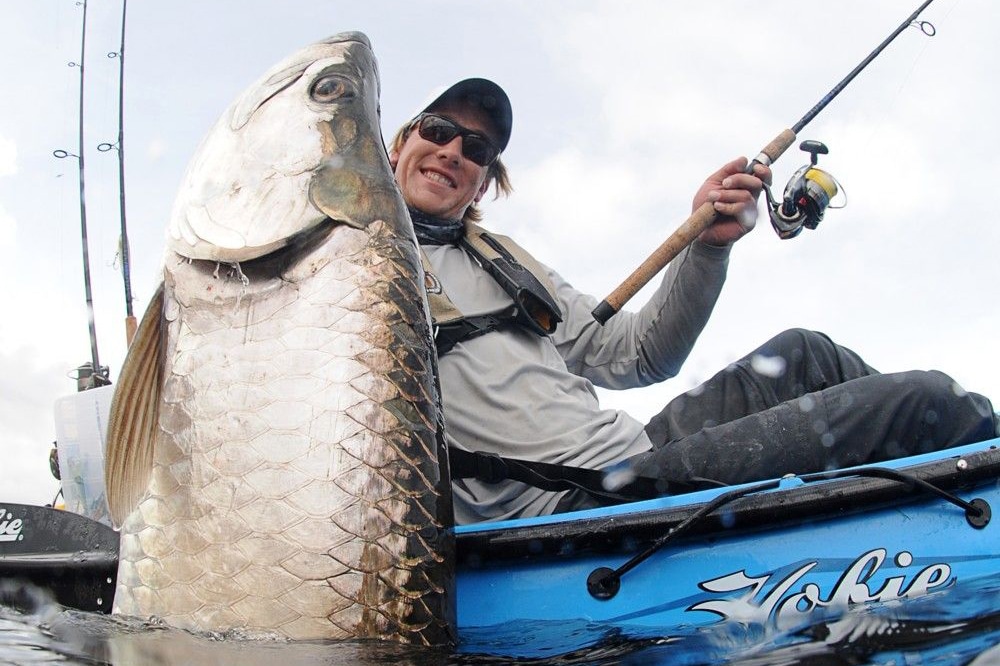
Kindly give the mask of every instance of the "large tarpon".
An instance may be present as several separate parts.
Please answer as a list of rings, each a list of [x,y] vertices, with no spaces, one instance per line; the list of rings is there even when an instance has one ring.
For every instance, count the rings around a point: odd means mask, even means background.
[[[296,638],[378,638],[439,645],[454,639],[452,517],[433,347],[417,244],[380,139],[376,63],[366,36],[347,32],[305,48],[271,69],[233,104],[207,136],[189,166],[170,220],[162,289],[150,305],[124,366],[113,402],[106,465],[109,504],[122,538],[114,613],[158,617],[170,625],[197,630],[238,630]]]

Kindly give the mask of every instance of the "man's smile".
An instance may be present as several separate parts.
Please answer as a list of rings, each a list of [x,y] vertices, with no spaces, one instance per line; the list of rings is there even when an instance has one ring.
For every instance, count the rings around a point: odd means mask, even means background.
[[[444,185],[453,189],[457,187],[455,181],[448,176],[440,172],[426,168],[421,170],[421,174],[426,178],[434,182]]]

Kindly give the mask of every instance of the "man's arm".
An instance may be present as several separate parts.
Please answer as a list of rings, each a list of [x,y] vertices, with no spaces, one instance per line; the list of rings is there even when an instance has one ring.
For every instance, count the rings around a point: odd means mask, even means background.
[[[706,179],[693,198],[692,210],[710,201],[718,213],[718,218],[699,238],[672,261],[659,288],[649,302],[636,314],[621,312],[603,326],[594,322],[590,314],[597,302],[595,298],[581,294],[554,275],[568,318],[553,338],[571,371],[586,377],[598,385],[609,388],[628,388],[658,382],[677,374],[707,322],[724,284],[730,247],[755,226],[758,200],[764,182],[770,182],[770,169],[756,164],[752,174],[746,173],[747,159],[739,158],[724,165]],[[579,316],[584,307],[589,318]]]
[[[716,247],[697,241],[671,261],[658,289],[639,312],[620,312],[603,326],[593,319],[591,312],[597,301],[595,297],[576,291],[557,275],[552,274],[566,319],[554,335],[553,340],[571,372],[586,377],[598,386],[615,389],[633,388],[662,381],[677,374],[708,321],[725,281],[730,246]]]

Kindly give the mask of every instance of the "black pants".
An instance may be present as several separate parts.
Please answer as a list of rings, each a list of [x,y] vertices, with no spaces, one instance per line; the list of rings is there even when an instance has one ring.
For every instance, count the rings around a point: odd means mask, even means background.
[[[821,333],[797,329],[783,332],[692,391],[675,398],[645,426],[653,445],[653,451],[632,458],[636,473],[686,484],[705,478],[728,484],[770,479],[789,473],[801,474],[890,459],[987,439],[997,434],[992,405],[984,396],[965,392],[948,375],[935,371],[916,371],[880,375],[851,350],[836,344]]]

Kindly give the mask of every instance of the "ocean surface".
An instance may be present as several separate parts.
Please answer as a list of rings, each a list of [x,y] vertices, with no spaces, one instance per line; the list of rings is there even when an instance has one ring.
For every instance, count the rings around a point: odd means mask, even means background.
[[[1000,665],[1000,575],[966,581],[920,598],[870,606],[782,632],[731,622],[665,636],[629,636],[601,633],[600,627],[537,623],[467,631],[456,650],[436,650],[373,642],[282,642],[258,640],[238,635],[198,635],[151,623],[65,609],[52,602],[43,591],[25,585],[0,584],[0,664],[87,664],[183,666],[321,666],[384,664],[423,666],[443,664],[659,664],[680,665],[719,664],[855,665],[860,664]],[[504,657],[505,648],[522,642],[526,635],[546,637],[556,647],[564,638],[581,633],[597,637],[588,649],[530,659]]]

